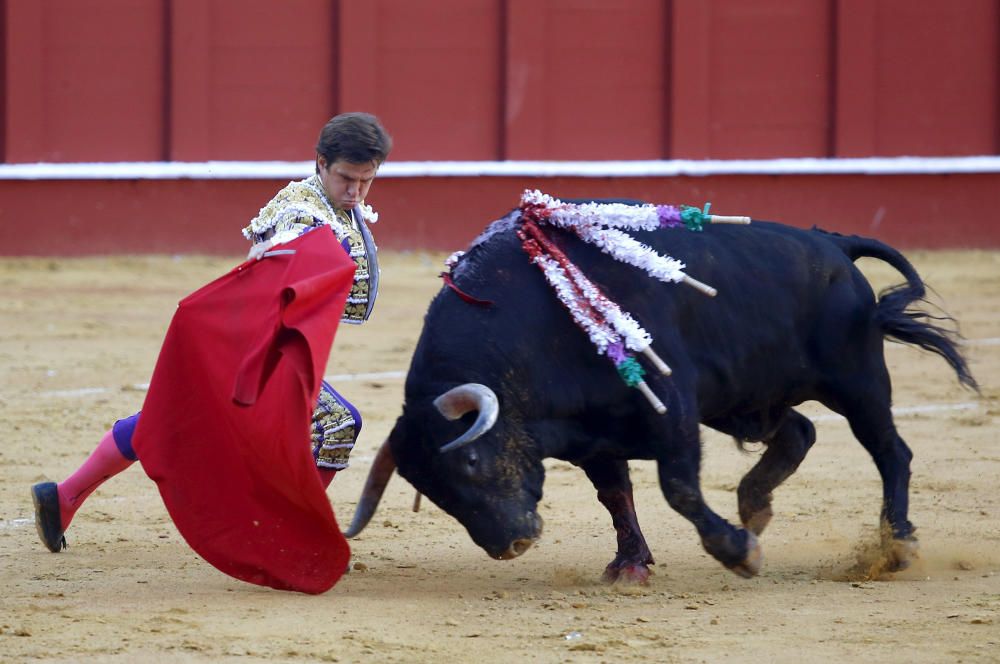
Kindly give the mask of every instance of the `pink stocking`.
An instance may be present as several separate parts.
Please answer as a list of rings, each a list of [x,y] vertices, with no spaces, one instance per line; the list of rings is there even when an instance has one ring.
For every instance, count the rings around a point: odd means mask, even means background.
[[[76,512],[90,494],[107,479],[121,472],[133,464],[134,460],[126,458],[119,450],[110,429],[104,435],[95,449],[81,467],[68,478],[58,485],[62,530],[66,530]]]

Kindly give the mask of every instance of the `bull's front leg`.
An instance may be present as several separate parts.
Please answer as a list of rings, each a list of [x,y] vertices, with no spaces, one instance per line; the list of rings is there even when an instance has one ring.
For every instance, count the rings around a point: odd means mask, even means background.
[[[762,559],[761,549],[754,534],[746,529],[736,528],[708,507],[701,493],[699,480],[701,448],[697,421],[692,421],[678,427],[675,433],[669,435],[658,459],[658,471],[662,491],[670,506],[691,522],[697,529],[704,549],[731,571],[746,578],[754,576],[759,572]]]
[[[615,559],[607,565],[603,577],[605,581],[612,583],[620,581],[634,583],[647,584],[651,571],[648,566],[655,563],[639,526],[635,512],[632,488],[627,462],[623,460],[603,459],[599,461],[591,461],[581,466],[597,490],[598,499],[610,513],[617,537],[618,550]]]

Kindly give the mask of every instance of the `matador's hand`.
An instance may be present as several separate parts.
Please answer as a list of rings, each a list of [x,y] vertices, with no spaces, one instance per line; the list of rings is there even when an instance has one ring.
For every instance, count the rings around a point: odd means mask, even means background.
[[[260,260],[268,250],[272,247],[272,243],[269,239],[268,240],[252,245],[247,256],[247,260]]]

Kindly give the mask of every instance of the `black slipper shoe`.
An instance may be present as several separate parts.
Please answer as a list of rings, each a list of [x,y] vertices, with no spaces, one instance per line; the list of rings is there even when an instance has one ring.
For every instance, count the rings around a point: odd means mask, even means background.
[[[35,509],[35,523],[40,539],[51,552],[57,553],[67,546],[62,528],[57,485],[52,482],[45,482],[34,485],[31,490]]]

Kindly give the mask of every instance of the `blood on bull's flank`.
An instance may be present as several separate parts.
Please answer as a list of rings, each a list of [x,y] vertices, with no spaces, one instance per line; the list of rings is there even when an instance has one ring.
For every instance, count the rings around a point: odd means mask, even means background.
[[[526,192],[520,207],[491,225],[462,253],[450,257],[447,283],[430,304],[407,378],[403,411],[378,454],[347,536],[354,536],[368,523],[393,470],[462,524],[490,557],[505,559],[523,554],[542,534],[539,513],[546,457],[568,461],[583,469],[611,517],[618,551],[603,573],[606,580],[647,581],[654,560],[635,515],[628,460],[654,459],[664,499],[693,525],[705,550],[731,571],[746,577],[759,573],[763,558],[758,539],[772,518],[772,493],[794,473],[816,440],[815,427],[795,406],[814,399],[847,419],[856,438],[873,459],[882,479],[881,522],[886,570],[905,569],[916,555],[917,542],[909,515],[910,450],[893,425],[891,383],[882,350],[886,338],[918,347],[943,357],[966,387],[977,389],[949,322],[920,308],[927,292],[921,277],[901,253],[877,240],[742,218],[713,218],[708,209],[603,202],[567,203],[537,192]],[[729,523],[706,504],[699,483],[702,424],[745,442],[762,442],[765,452],[737,486],[740,526]],[[902,282],[876,295],[853,261],[863,256],[884,261],[902,276]]]

